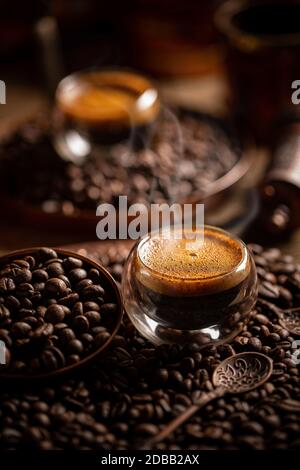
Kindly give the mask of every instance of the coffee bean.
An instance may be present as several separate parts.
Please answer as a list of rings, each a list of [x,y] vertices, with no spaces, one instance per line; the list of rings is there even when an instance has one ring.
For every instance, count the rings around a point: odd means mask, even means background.
[[[15,336],[19,338],[27,336],[31,330],[31,326],[28,324],[24,322],[17,322],[12,326],[11,331]]]
[[[42,269],[37,269],[32,272],[32,279],[36,282],[45,282],[47,281],[49,277],[47,271]]]
[[[5,342],[6,347],[11,348],[13,343],[8,330],[1,328],[0,331],[0,339]]]
[[[102,347],[105,343],[109,340],[110,336],[109,332],[100,332],[102,333],[98,333],[95,338],[95,347],[98,348]]]
[[[294,273],[295,269],[295,266],[292,264],[281,263],[277,263],[270,266],[271,270],[273,273],[288,274]]]
[[[79,338],[85,347],[90,346],[93,344],[94,340],[93,336],[91,334],[87,333],[82,333]]]
[[[183,372],[188,373],[186,372],[191,372],[193,371],[195,366],[195,362],[193,358],[191,357],[187,357],[183,359],[180,364],[180,370]]]
[[[273,341],[271,342],[278,343],[280,340],[280,336],[276,333],[270,333],[268,336],[268,341]]]
[[[261,282],[258,287],[258,291],[261,296],[266,298],[269,299],[276,299],[280,296],[280,292],[278,287],[277,286],[272,284],[269,282]]]
[[[22,283],[17,286],[16,293],[19,298],[22,297],[26,297],[30,299],[35,295],[35,291],[31,283]]]
[[[270,322],[268,318],[264,315],[260,314],[257,314],[255,317],[255,318],[260,324],[264,325],[268,325]]]
[[[20,442],[22,441],[22,432],[15,429],[14,428],[6,427],[5,429],[4,427],[2,434],[2,438],[5,444],[9,446],[16,445]]]
[[[39,258],[43,261],[46,261],[53,258],[57,258],[57,254],[53,249],[45,247],[44,247],[40,249],[39,248],[38,254]]]
[[[49,336],[53,334],[54,328],[52,323],[44,323],[44,324],[37,328],[32,334],[32,338],[39,339],[43,338],[47,338]]]
[[[77,283],[87,278],[87,273],[84,269],[80,268],[75,268],[69,272],[69,277],[72,283]]]
[[[47,272],[49,277],[52,278],[56,278],[60,275],[62,275],[64,274],[64,270],[61,264],[57,262],[53,262],[47,266]]]
[[[100,313],[104,315],[112,315],[116,312],[117,306],[116,304],[110,303],[106,303],[102,305],[100,309]]]
[[[47,413],[49,409],[49,405],[44,401],[37,401],[32,404],[32,409],[34,412],[41,413]]]
[[[156,380],[160,383],[165,384],[168,380],[168,378],[169,374],[167,369],[158,369],[156,376]]]
[[[178,371],[171,371],[170,376],[170,378],[176,382],[182,383],[181,382],[183,381],[183,377],[181,373]]]
[[[35,291],[37,291],[42,292],[45,288],[45,283],[41,282],[37,283],[33,283],[33,287]]]
[[[93,284],[92,280],[88,279],[84,279],[80,281],[76,286],[77,291],[79,292],[83,291],[86,287],[90,286],[94,285]]]
[[[261,351],[262,347],[262,343],[261,343],[260,339],[256,338],[257,337],[252,337],[251,339],[250,337],[249,344],[248,342],[250,348],[251,348],[255,351]]]
[[[260,331],[262,336],[266,338],[267,337],[269,336],[270,332],[268,328],[268,326],[267,328],[264,324],[262,327],[261,325]]]
[[[260,267],[266,267],[268,263],[266,259],[264,258],[266,257],[260,256],[256,254],[254,257],[256,265]]]
[[[101,320],[101,316],[99,312],[91,311],[87,312],[85,312],[84,315],[88,321],[88,322],[91,326],[95,326],[99,324]]]
[[[19,269],[14,277],[14,282],[18,284],[21,283],[30,283],[32,279],[32,274],[30,270],[25,268],[23,269]]]
[[[60,368],[64,367],[66,363],[65,357],[61,350],[59,348],[52,346],[46,350],[51,352],[55,358],[57,362],[57,367]]]
[[[104,289],[101,286],[97,285],[92,285],[85,287],[82,291],[82,295],[85,299],[89,299],[93,300],[95,298],[99,299],[104,297],[105,293]]]
[[[176,394],[175,398],[175,402],[184,405],[186,407],[190,406],[192,404],[191,400],[188,396],[181,394]]]
[[[54,326],[54,331],[55,333],[59,332],[63,329],[68,328],[68,324],[66,323],[56,323]]]
[[[43,319],[47,310],[47,307],[43,306],[44,305],[39,305],[36,309],[36,311],[37,315],[42,317]]]
[[[60,299],[59,298],[59,303],[68,307],[70,307],[76,303],[79,299],[79,295],[77,293],[73,293],[68,295],[67,296]]]
[[[136,430],[137,435],[142,434],[140,435],[151,436],[156,436],[154,435],[158,434],[159,430],[155,425],[147,423],[145,423],[140,425],[139,425]]]
[[[249,342],[249,338],[244,336],[238,336],[234,339],[234,343],[238,346],[244,347],[242,346],[247,346]]]
[[[96,303],[91,301],[88,301],[83,303],[83,311],[85,312],[90,311],[94,311],[98,312],[100,310],[100,306]]]
[[[80,302],[76,302],[72,309],[72,314],[73,316],[82,315],[83,313],[83,304]]]
[[[276,260],[281,257],[281,253],[279,249],[277,248],[269,248],[264,250],[263,257],[269,262],[275,261]]]
[[[107,331],[106,327],[102,326],[95,326],[97,327],[92,327],[91,329],[91,333],[94,335],[96,335],[100,333],[107,332]]]
[[[111,267],[111,273],[116,280],[120,282],[121,280],[121,279],[123,268],[121,264],[116,264]]]
[[[6,297],[5,306],[8,308],[12,310],[18,310],[20,307],[20,301],[15,297],[16,296],[10,295]]]
[[[30,268],[32,270],[35,268],[36,262],[34,257],[32,256],[25,256],[24,259],[28,264],[28,269]]]
[[[20,373],[24,373],[25,370],[26,372],[26,365],[24,361],[18,360],[14,360],[16,361],[11,361],[10,368],[13,372]]]
[[[23,322],[27,323],[28,324],[33,328],[33,327],[35,328],[42,325],[41,324],[44,322],[41,322],[41,320],[33,316],[23,317]]]
[[[8,309],[3,305],[0,305],[0,325],[1,323],[3,324],[6,320],[10,318],[10,313]]]
[[[58,334],[59,338],[62,343],[62,344],[67,345],[74,339],[76,338],[75,334],[73,330],[69,328],[63,328]]]
[[[58,367],[58,363],[56,358],[52,351],[49,350],[49,349],[45,349],[41,356],[41,360],[45,367],[47,371],[52,371],[57,369]]]
[[[89,279],[90,279],[95,283],[99,283],[101,279],[101,277],[98,269],[93,268],[89,270],[88,275]]]
[[[62,295],[66,292],[67,288],[67,287],[64,281],[58,278],[52,278],[48,280],[45,285],[45,288],[48,294],[56,296]]]
[[[66,284],[67,288],[71,288],[71,283],[69,279],[69,278],[62,274],[61,273],[58,277],[58,279],[60,279]]]
[[[63,264],[64,268],[68,271],[70,271],[77,268],[81,268],[83,264],[81,260],[77,258],[72,257],[68,257],[64,259]]]
[[[33,421],[34,423],[43,427],[49,427],[51,422],[50,419],[47,414],[43,413],[37,413],[33,415]]]
[[[214,426],[208,426],[204,431],[204,437],[210,439],[220,439],[223,433],[221,428]]]
[[[87,316],[81,315],[79,315],[75,317],[73,321],[73,325],[75,330],[80,333],[87,333],[89,330],[89,321]]]
[[[67,365],[72,365],[76,364],[80,362],[80,356],[77,354],[72,354],[67,357]]]
[[[23,296],[19,297],[19,300],[22,308],[27,309],[32,309],[33,305],[33,296],[31,296],[30,300],[29,298],[22,295]]]
[[[5,294],[11,292],[13,292],[15,289],[15,284],[13,280],[10,278],[4,277],[0,279],[0,294]]]
[[[45,319],[46,321],[54,324],[54,323],[58,323],[63,321],[65,316],[65,314],[64,310],[61,306],[57,304],[53,304],[48,307],[46,312],[45,315]]]
[[[263,434],[264,430],[262,426],[257,422],[247,421],[249,422],[244,423],[241,428],[242,432],[248,433],[252,434],[257,435]]]
[[[280,427],[281,422],[279,416],[275,414],[271,414],[273,415],[267,415],[263,417],[263,424],[268,428],[276,429]]]
[[[83,345],[81,341],[77,339],[72,339],[74,340],[69,341],[68,346],[68,352],[71,354],[76,354],[80,355],[83,351]]]

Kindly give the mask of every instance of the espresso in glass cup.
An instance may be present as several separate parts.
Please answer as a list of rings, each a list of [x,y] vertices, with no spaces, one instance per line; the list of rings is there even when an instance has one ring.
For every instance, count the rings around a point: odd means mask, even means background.
[[[56,101],[54,114],[53,133],[54,146],[61,157],[79,164],[84,163],[89,155],[101,158],[109,158],[109,152],[111,145],[119,143],[126,143],[130,148],[134,148],[143,143],[152,125],[156,121],[160,108],[160,103],[157,90],[149,79],[134,72],[120,69],[113,70],[103,69],[93,69],[74,73],[64,78],[59,84],[56,91]]]
[[[132,249],[125,266],[122,284],[124,307],[131,320],[140,333],[155,344],[195,342],[202,346],[212,343],[221,343],[229,340],[239,333],[249,318],[250,312],[257,298],[257,279],[255,266],[251,254],[245,244],[234,236],[216,227],[206,226],[198,230],[203,230],[203,236],[191,242],[196,232],[185,232],[179,235],[174,228],[168,238],[164,234],[146,235]]]

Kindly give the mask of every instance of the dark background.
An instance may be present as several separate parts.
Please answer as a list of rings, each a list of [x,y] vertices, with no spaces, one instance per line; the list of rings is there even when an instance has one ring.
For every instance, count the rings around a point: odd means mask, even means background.
[[[201,1],[197,0],[111,0],[107,1],[87,0],[0,0],[0,79],[5,80],[7,89],[7,104],[0,106],[0,137],[44,107],[52,104],[55,81],[72,71],[92,66],[129,67],[148,75],[158,84],[163,98],[168,101],[200,108],[218,115],[227,114],[228,85],[225,64],[226,48],[214,25],[214,15],[216,8],[224,1],[220,0]],[[59,230],[50,233],[34,227],[21,227],[8,222],[2,217],[0,221],[0,252],[40,244],[61,244],[82,241],[78,233],[66,234]],[[55,78],[49,76],[49,64],[45,64],[45,43],[38,32],[44,17],[51,17],[55,30],[55,47],[59,54],[60,63]],[[266,148],[257,149],[255,171],[259,173],[265,166]],[[283,245],[284,250],[299,253],[299,235],[296,231],[290,242]],[[50,66],[51,72],[56,68]]]
[[[205,63],[198,48],[207,48],[216,43],[217,38],[213,25],[212,16],[217,5],[221,3],[217,0],[207,1],[187,0],[183,2],[176,0],[134,0],[124,1],[112,0],[108,2],[92,0],[29,0],[22,2],[15,0],[1,0],[0,47],[1,69],[15,65],[19,60],[27,67],[30,61],[38,74],[39,60],[34,29],[38,20],[45,15],[51,15],[57,19],[64,58],[68,71],[92,65],[130,65],[160,76],[181,75],[193,75],[208,71],[210,67],[216,67],[217,63]],[[185,61],[179,60],[184,56]]]

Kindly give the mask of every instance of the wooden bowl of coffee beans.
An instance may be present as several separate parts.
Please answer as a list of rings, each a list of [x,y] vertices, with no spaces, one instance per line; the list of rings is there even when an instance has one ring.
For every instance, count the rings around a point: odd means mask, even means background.
[[[24,380],[54,378],[76,370],[93,362],[106,350],[120,326],[122,315],[122,302],[118,287],[111,275],[100,265],[92,260],[78,254],[64,250],[43,247],[16,251],[0,258],[0,344],[1,350],[0,379]]]

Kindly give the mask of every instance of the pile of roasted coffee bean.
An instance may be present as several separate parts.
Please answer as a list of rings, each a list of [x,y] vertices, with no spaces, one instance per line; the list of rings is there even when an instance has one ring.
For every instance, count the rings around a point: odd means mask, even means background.
[[[103,287],[103,275],[91,264],[87,265],[80,258],[61,255],[49,248],[40,248],[31,255],[18,257],[0,266],[0,338],[6,345],[6,360],[0,371],[11,374],[35,374],[48,373],[77,363],[107,342],[111,335],[111,330],[116,323],[117,304],[113,294]]]
[[[295,339],[279,324],[276,312],[281,308],[298,306],[300,301],[300,267],[294,264],[292,257],[283,255],[277,250],[264,250],[258,246],[252,246],[259,273],[259,300],[247,328],[230,344],[200,350],[193,344],[183,347],[174,345],[155,347],[143,339],[125,317],[123,325],[106,356],[101,358],[100,362],[87,370],[84,375],[56,383],[47,383],[39,388],[31,389],[0,389],[0,448],[73,449],[118,449],[137,448],[141,438],[146,440],[157,433],[162,426],[187,407],[204,392],[212,389],[211,377],[213,369],[220,361],[236,352],[245,351],[262,351],[274,360],[274,370],[269,380],[260,388],[241,395],[228,395],[209,404],[156,448],[165,449],[300,449],[300,388],[299,367],[293,357],[292,343]],[[127,253],[125,249],[117,250],[116,246],[110,250],[92,254],[102,259],[118,277]]]
[[[135,151],[128,145],[117,145],[112,148],[109,162],[91,157],[82,167],[62,160],[55,151],[52,144],[48,124],[41,120],[25,126],[0,145],[0,189],[7,196],[37,205],[46,213],[61,213],[72,216],[77,210],[90,210],[94,212],[99,203],[106,202],[117,205],[119,194],[128,195],[128,204],[139,202],[144,203],[151,201],[160,202],[168,200],[182,200],[196,191],[205,192],[208,185],[229,171],[239,158],[239,151],[236,145],[219,124],[209,117],[197,117],[187,112],[178,114],[179,126],[175,118],[165,117],[157,127],[152,138]],[[180,179],[180,185],[175,183]]]

